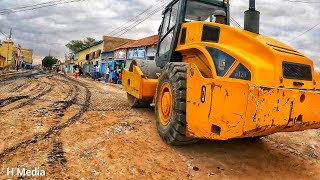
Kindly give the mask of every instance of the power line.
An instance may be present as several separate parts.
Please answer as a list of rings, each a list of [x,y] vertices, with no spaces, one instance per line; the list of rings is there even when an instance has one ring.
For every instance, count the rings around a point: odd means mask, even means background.
[[[307,33],[315,28],[320,25],[320,23],[319,23],[314,26],[305,31],[299,35],[295,37],[288,41],[287,40],[288,43],[293,41],[297,39]]]
[[[137,19],[133,22],[121,30],[111,35],[114,36],[118,37],[124,34],[143,22],[148,19],[154,14],[158,12],[164,8],[167,4],[166,0],[161,2],[165,2],[158,7],[156,6],[153,7],[157,7],[151,11],[147,12],[149,13],[143,13],[145,14],[141,17]]]
[[[287,2],[291,2],[304,3],[320,3],[319,1],[308,1],[294,0],[283,0]]]
[[[233,26],[237,28],[242,29],[242,27],[238,24],[236,22],[230,21]]]
[[[146,15],[146,17],[149,17],[145,19],[140,19],[142,20],[135,22],[137,23],[132,24],[132,26],[122,33],[117,36],[119,37],[126,33],[130,31],[146,20],[150,18],[158,12],[162,10],[163,10],[163,9],[167,4],[165,3],[158,8]]]
[[[232,17],[230,17],[231,23],[234,23],[232,24],[238,28],[242,29],[242,26]]]
[[[67,4],[75,2],[86,1],[84,0],[71,0],[64,2],[60,2],[47,5],[41,6],[30,8],[19,10],[14,10],[16,11],[9,9],[8,8],[8,12],[0,12],[0,15],[5,15],[19,12],[28,11],[38,9],[47,7],[54,6],[62,4]]]
[[[48,4],[56,2],[67,1],[65,0],[53,0],[55,1],[51,1],[43,3],[42,3],[31,5],[24,6],[11,8],[10,9],[1,9],[0,12],[8,12],[8,10],[10,11],[11,10],[15,10],[24,9],[28,7],[32,7],[41,5]]]
[[[125,24],[128,24],[123,28],[115,33],[111,34],[111,36],[117,36],[124,34],[123,32],[127,32],[128,29],[132,29],[135,25],[136,24],[142,21],[144,21],[151,17],[149,16],[151,15],[157,11],[158,10],[159,10],[163,9],[163,5],[165,5],[167,3],[166,0],[162,1],[160,1],[160,3],[164,3],[163,2],[165,3],[163,4],[158,7],[157,7],[159,4],[159,2],[155,5],[150,9],[149,7],[148,10],[149,11],[144,11],[144,12],[139,14],[141,14],[140,16],[142,17],[137,18],[132,22],[133,21],[129,21]]]
[[[125,31],[122,33],[116,36],[119,37],[126,33],[130,31],[140,24],[154,15],[156,15],[154,14],[162,10],[167,4],[165,3],[157,9],[153,11],[146,15],[148,18],[144,19],[143,19],[139,21],[134,24],[133,25],[129,30],[129,28]]]
[[[156,3],[156,4],[150,6],[143,11],[139,14],[133,18],[124,23],[118,27],[113,29],[113,30],[107,33],[107,34],[111,34],[113,33],[127,24],[132,21],[139,17],[141,15],[142,15],[148,11],[156,6],[160,3],[161,3],[161,0],[157,0]]]
[[[236,25],[238,24],[236,24],[232,21],[230,21],[231,25],[236,28],[240,28]]]
[[[7,38],[8,36],[4,33],[1,31],[0,32],[2,34]]]
[[[42,6],[31,8],[19,10],[14,11],[9,9],[11,11],[5,12],[0,13],[0,15],[5,15],[19,12],[33,10],[42,8],[46,7],[55,6],[61,4],[67,4],[75,2],[85,1],[83,0],[71,0],[69,1],[56,3]]]

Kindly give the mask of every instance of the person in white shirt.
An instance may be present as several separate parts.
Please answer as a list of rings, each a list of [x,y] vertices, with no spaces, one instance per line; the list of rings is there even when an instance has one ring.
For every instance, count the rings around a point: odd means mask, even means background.
[[[99,66],[96,66],[96,74],[98,82],[100,79],[100,71],[98,70],[100,70]]]
[[[110,72],[109,68],[107,66],[106,73],[106,77],[105,82],[108,83]]]

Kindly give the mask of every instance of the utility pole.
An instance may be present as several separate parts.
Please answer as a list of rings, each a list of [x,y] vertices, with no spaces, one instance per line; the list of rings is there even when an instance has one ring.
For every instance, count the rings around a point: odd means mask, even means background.
[[[10,38],[11,40],[12,34],[12,28],[10,28],[9,40]]]
[[[7,48],[8,46],[7,51],[6,63],[6,67],[8,65],[8,61],[9,51],[9,41],[7,41]]]
[[[6,66],[8,65],[9,51],[9,43],[10,45],[9,41],[11,40],[12,34],[12,28],[10,28],[10,31],[9,38],[7,38],[7,48],[8,46],[7,51],[6,63],[5,67]]]

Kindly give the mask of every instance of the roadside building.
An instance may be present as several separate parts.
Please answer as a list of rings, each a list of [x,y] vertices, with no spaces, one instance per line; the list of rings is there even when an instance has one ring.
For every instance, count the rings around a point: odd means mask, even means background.
[[[100,66],[101,53],[103,49],[104,43],[104,41],[102,40],[96,42],[90,46],[89,63],[90,64],[94,66],[94,65],[99,66]]]
[[[0,46],[0,56],[4,57],[5,58],[4,67],[10,65],[14,65],[14,56],[16,49],[15,45],[14,47],[14,42],[11,40],[6,40],[2,41],[2,42]]]
[[[5,64],[5,57],[4,57],[0,55],[0,69],[3,69]]]
[[[143,59],[152,60],[154,59],[156,53],[157,45],[159,38],[158,34],[153,36],[148,37],[128,43],[116,48],[114,55],[114,59],[121,60]]]
[[[95,65],[99,65],[101,54],[103,47],[103,43],[105,43],[101,40],[94,43],[90,46],[87,46],[82,48],[77,52],[75,53],[74,57],[75,61],[75,65],[78,65],[83,68],[83,69],[85,73],[88,72],[88,73],[92,72],[94,64]]]
[[[100,65],[101,63],[100,70],[101,73],[105,73],[105,70],[108,66],[108,62],[114,60],[114,53],[115,49],[121,46],[130,42],[132,42],[135,40],[121,38],[108,36],[104,36],[103,38],[104,44],[103,51],[101,54],[101,58]]]
[[[125,61],[125,66],[128,66],[133,59],[139,59],[154,60],[155,54],[156,54],[158,39],[159,41],[159,37],[158,35],[154,35],[149,37],[148,37],[127,43],[115,49],[114,56],[114,60],[118,61]]]
[[[78,51],[75,53],[75,64],[80,66],[83,67],[88,63],[89,57],[90,49],[87,47],[83,47],[85,48],[82,48]]]
[[[69,72],[65,71],[67,66],[65,63],[66,62],[60,62],[59,64],[60,70],[59,68],[60,71],[68,73]],[[58,63],[57,62],[57,64],[58,64]]]
[[[0,45],[0,68],[9,67],[14,68],[18,65],[21,68],[32,68],[33,60],[32,55],[33,57],[33,53],[31,49],[24,49],[19,45],[16,47],[14,43],[11,39],[7,39],[9,40],[4,40]]]
[[[114,52],[114,57],[112,62],[111,60],[108,64],[109,68],[112,70],[116,70],[117,67],[125,67],[129,65],[131,61],[130,61],[127,59],[128,55],[128,49],[137,41],[131,41],[133,42],[129,42],[117,48],[116,49]]]
[[[90,46],[85,47],[80,49],[80,50],[75,53],[75,62],[74,60],[75,65],[78,65],[83,68],[84,72],[88,72],[91,73],[94,65],[96,65],[100,67],[100,73],[104,73],[107,65],[106,65],[108,60],[113,60],[114,53],[114,49],[128,42],[133,40],[107,36],[103,36],[103,40],[95,42]]]
[[[33,61],[33,50],[31,49],[27,49],[21,48],[21,55],[20,53],[21,59],[19,60],[23,62],[21,62],[22,64],[22,68],[27,68],[32,67]]]
[[[157,45],[159,38],[158,34],[153,36],[148,37],[135,41],[134,43],[130,44],[129,45],[127,52],[127,59],[131,60],[134,59],[141,59],[154,60],[154,59],[156,52]]]
[[[69,70],[66,72],[70,73],[73,73],[74,71],[74,55],[71,53],[66,53],[65,55],[65,59],[64,66]],[[59,66],[61,63],[60,61],[60,63]]]

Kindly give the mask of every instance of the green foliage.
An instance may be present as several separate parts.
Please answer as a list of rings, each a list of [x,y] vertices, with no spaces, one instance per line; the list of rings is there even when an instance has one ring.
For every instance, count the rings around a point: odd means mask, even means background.
[[[89,46],[90,46],[96,42],[96,40],[90,37],[88,37],[83,41],[84,45]]]
[[[57,63],[58,61],[58,59],[52,56],[46,56],[42,61],[42,66],[48,68],[50,68],[51,69],[53,65]]]
[[[84,45],[83,41],[79,40],[72,40],[67,44],[65,45],[67,48],[73,52],[75,52],[79,50],[80,48],[84,47]]]
[[[82,41],[83,40],[72,40],[67,44],[65,46],[74,53],[81,49],[82,48],[87,47],[91,45],[96,42],[96,40],[90,37],[87,37],[87,38]]]

